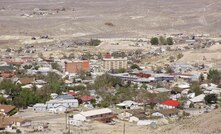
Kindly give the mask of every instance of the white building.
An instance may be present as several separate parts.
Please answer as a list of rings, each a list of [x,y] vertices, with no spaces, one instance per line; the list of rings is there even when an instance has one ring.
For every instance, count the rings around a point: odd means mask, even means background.
[[[55,100],[50,100],[46,102],[47,108],[49,111],[49,112],[56,113],[60,113],[64,112],[69,108],[74,108],[78,107],[78,100],[76,99],[65,100],[59,99],[53,99]]]
[[[113,117],[113,113],[111,109],[107,108],[103,108],[101,109],[97,109],[84,112],[81,112],[78,114],[73,115],[73,116],[74,117],[69,119],[69,123],[72,125],[78,125],[82,124],[83,121],[87,121],[95,119],[95,120],[98,119],[107,118],[111,118]]]
[[[138,109],[139,108],[138,103],[130,100],[126,100],[128,101],[124,101],[121,103],[117,104],[117,106],[127,109]]]
[[[33,110],[36,111],[47,111],[53,113],[61,113],[65,112],[68,108],[77,108],[79,105],[78,100],[76,99],[71,95],[62,95],[58,96],[54,99],[47,101],[46,104],[40,103],[38,103],[33,106]]]

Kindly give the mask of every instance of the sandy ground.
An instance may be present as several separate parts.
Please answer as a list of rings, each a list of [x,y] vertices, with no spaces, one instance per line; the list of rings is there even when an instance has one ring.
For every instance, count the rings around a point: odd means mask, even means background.
[[[219,110],[212,111],[211,113],[203,114],[199,116],[189,119],[181,120],[180,122],[173,124],[167,126],[162,129],[161,132],[165,132],[165,134],[220,134],[221,132],[221,127],[220,129],[221,123],[221,109],[217,109]]]
[[[21,112],[14,116],[33,120],[32,121],[32,125],[34,125],[28,129],[30,130],[33,126],[37,126],[39,124],[45,123],[49,123],[49,131],[41,132],[38,133],[41,134],[39,133],[56,134],[60,134],[65,131],[67,131],[65,123],[65,115],[63,114],[53,114],[45,112],[35,112],[30,109],[26,110],[24,111],[26,112]],[[105,124],[100,122],[95,121],[88,123],[84,123],[84,125],[79,127],[72,126],[71,124],[70,129],[70,130],[73,134],[77,133],[82,134],[121,134],[123,133],[124,123],[123,121],[117,120],[116,119],[116,124],[114,125]],[[125,130],[126,134],[147,134],[145,133],[154,130],[147,126],[137,126],[136,124],[132,123],[125,122]],[[22,130],[29,130],[26,128],[22,128]]]
[[[126,134],[145,134],[149,133],[154,134],[205,134],[220,134],[221,132],[221,109],[217,109],[217,110],[207,113],[201,114],[197,116],[185,119],[183,119],[173,122],[170,121],[170,124],[166,125],[159,125],[155,128],[151,128],[150,126],[138,126],[134,123],[131,123],[125,122],[125,130]],[[67,131],[65,124],[65,116],[66,115],[62,114],[38,113],[31,110],[26,110],[26,112],[23,112],[16,115],[17,116],[25,118],[29,118],[33,120],[33,125],[36,125],[42,123],[49,123],[49,131],[41,132],[38,134],[42,133],[53,134],[60,134],[65,131]],[[114,125],[105,124],[100,122],[95,121],[88,123],[84,123],[84,125],[79,127],[71,126],[70,127],[70,131],[74,134],[123,134],[124,122],[119,120],[116,120],[116,124]],[[161,122],[163,121],[162,119]]]
[[[178,62],[185,63],[202,63],[200,64],[204,63],[209,64],[212,66],[211,62],[212,63],[220,62],[221,56],[221,45],[217,44],[219,45],[214,45],[209,48],[200,50],[196,50],[188,51],[183,53],[184,57],[179,60]],[[205,61],[203,58],[204,56],[206,59]]]

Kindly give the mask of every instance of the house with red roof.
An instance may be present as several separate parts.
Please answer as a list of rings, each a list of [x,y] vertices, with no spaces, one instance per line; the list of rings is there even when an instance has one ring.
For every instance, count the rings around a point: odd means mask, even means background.
[[[2,72],[4,73],[0,73],[0,77],[7,78],[9,78],[15,76],[15,73],[13,72]]]
[[[167,100],[162,102],[161,102],[159,106],[161,109],[171,109],[176,108],[180,106],[180,103],[176,100]]]
[[[82,103],[89,103],[94,99],[96,98],[92,96],[82,96],[79,98]]]
[[[69,94],[73,96],[76,96],[77,94],[77,92],[75,91],[70,91],[66,94]]]

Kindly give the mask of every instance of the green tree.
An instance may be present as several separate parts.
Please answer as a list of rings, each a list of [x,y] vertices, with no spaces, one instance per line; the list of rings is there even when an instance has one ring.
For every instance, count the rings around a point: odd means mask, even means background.
[[[39,96],[35,95],[37,94],[32,91],[33,90],[27,89],[22,89],[22,90],[19,94],[15,99],[14,102],[16,106],[21,107],[28,107],[26,106],[32,105],[38,102],[40,102],[40,100]]]
[[[32,67],[32,65],[26,65],[22,67],[25,69],[25,70],[33,68]]]
[[[0,97],[0,104],[7,104],[7,102],[6,98],[5,98],[1,96]]]
[[[138,88],[128,87],[130,88],[122,87],[118,89],[116,95],[117,98],[119,102],[121,102],[127,100],[134,100],[135,99],[137,94],[137,90],[136,89]]]
[[[156,37],[152,37],[150,41],[152,45],[158,45],[159,43],[159,39]]]
[[[101,88],[105,89],[110,88],[118,84],[122,84],[122,80],[119,78],[111,76],[108,74],[103,74],[105,75],[98,76],[95,81],[94,84],[95,84],[95,88],[98,89],[103,89]]]
[[[221,75],[219,71],[215,69],[210,69],[212,70],[209,70],[208,74],[208,78],[211,82],[215,83],[219,83],[220,79],[221,79]]]
[[[167,45],[167,40],[162,36],[160,36],[159,39],[161,45]]]
[[[48,88],[52,91],[50,92],[55,92],[59,94],[59,92],[60,94],[62,89],[61,88],[64,84],[62,79],[61,79],[59,75],[53,72],[52,72],[48,73],[48,75],[46,77],[46,81],[49,83],[47,84]]]
[[[97,105],[100,107],[107,107],[116,105],[116,104],[120,102],[118,100],[117,102],[117,97],[116,96],[109,93],[106,93],[108,94],[104,94],[102,97],[102,101]]]
[[[206,95],[204,99],[207,105],[208,104],[215,104],[217,102],[218,98],[216,94],[209,94],[207,95]]]
[[[167,44],[169,45],[173,45],[173,38],[172,37],[168,37],[167,40]]]
[[[201,90],[198,82],[193,82],[195,83],[192,83],[190,90],[195,93],[196,96],[202,94],[202,90]]]
[[[136,69],[141,70],[141,69],[137,64],[133,64],[129,67],[132,69]]]
[[[18,94],[21,89],[20,85],[17,85],[10,80],[6,79],[4,79],[0,84],[0,88],[1,90],[5,90],[6,94],[13,95],[11,96],[16,96]]]

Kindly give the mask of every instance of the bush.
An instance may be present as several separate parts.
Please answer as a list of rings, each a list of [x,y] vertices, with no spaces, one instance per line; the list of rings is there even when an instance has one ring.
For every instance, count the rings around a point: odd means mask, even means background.
[[[136,64],[134,64],[129,67],[132,69],[136,69],[141,70],[141,68]]]
[[[173,45],[173,38],[172,37],[168,37],[167,40],[167,44],[169,45]]]
[[[209,69],[208,78],[209,80],[214,83],[219,83],[220,78],[221,80],[221,75],[219,71],[215,69],[211,69],[210,71]]]
[[[89,43],[90,46],[96,46],[100,45],[101,41],[97,39],[91,39]]]
[[[218,99],[216,94],[209,94],[207,95],[206,95],[204,99],[207,105],[208,104],[215,104],[216,103]]]
[[[183,56],[182,52],[181,54],[180,52],[177,56],[177,60],[181,59]]]
[[[159,39],[161,45],[167,45],[167,40],[162,36],[160,36]]]
[[[152,45],[158,45],[159,43],[159,41],[157,37],[155,37],[151,38],[151,41],[150,41]]]

